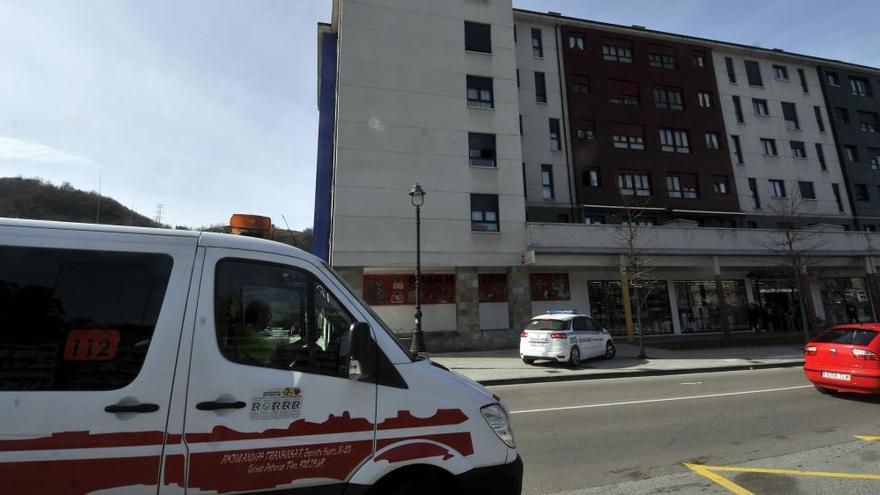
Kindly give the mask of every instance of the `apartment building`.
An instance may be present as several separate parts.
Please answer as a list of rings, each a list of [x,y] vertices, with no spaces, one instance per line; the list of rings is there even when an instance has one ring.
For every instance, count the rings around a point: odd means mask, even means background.
[[[846,317],[845,306],[855,304],[863,320],[880,308],[874,256],[875,234],[846,229],[853,221],[846,176],[836,155],[837,143],[820,81],[820,61],[810,57],[562,16],[514,9],[509,1],[401,2],[397,0],[334,0],[333,22],[319,26],[319,105],[321,111],[315,217],[315,252],[325,258],[402,337],[413,328],[415,244],[415,217],[408,193],[415,182],[427,191],[422,212],[422,306],[429,349],[505,347],[518,341],[518,330],[532,314],[563,307],[591,313],[616,334],[631,333],[633,325],[622,262],[621,226],[636,211],[642,249],[650,252],[654,270],[640,330],[654,335],[748,329],[746,306],[752,302],[774,310],[776,329],[792,326],[783,316],[798,312],[798,290],[781,257],[766,247],[779,239],[785,218],[770,207],[796,197],[808,205],[797,211],[797,224],[821,242],[809,254],[823,261],[806,282],[809,313],[832,323]],[[765,140],[775,141],[776,153],[765,152]],[[762,77],[759,84],[753,79],[755,64]],[[766,116],[745,111],[759,107]]]
[[[796,216],[803,223],[822,223],[851,228],[852,213],[819,78],[818,66],[771,52],[732,48],[713,50],[720,104],[724,116],[729,154],[733,161],[740,207],[747,214],[744,226],[754,228],[775,228]]]
[[[863,68],[853,68],[832,67],[824,64],[819,67],[818,74],[827,103],[830,116],[829,122],[837,143],[837,149],[847,181],[848,193],[858,227],[870,231],[876,231],[880,225],[880,92],[880,77],[875,69],[869,72]]]

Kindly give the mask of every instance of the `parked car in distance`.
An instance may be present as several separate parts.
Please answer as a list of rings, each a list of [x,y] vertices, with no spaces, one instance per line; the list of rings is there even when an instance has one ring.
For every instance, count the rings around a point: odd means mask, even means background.
[[[880,336],[880,323],[867,323],[865,324],[850,324],[834,327],[815,338],[805,346],[804,374],[822,393],[850,392],[868,394],[880,394]]]
[[[524,363],[532,364],[539,359],[547,359],[568,363],[572,366],[577,366],[582,360],[600,356],[606,359],[613,358],[616,351],[612,337],[600,324],[587,315],[568,310],[553,310],[534,317],[520,335],[520,356]]]

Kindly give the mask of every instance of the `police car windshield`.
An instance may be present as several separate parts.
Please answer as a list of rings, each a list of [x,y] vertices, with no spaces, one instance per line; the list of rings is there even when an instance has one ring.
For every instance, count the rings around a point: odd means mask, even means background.
[[[546,319],[534,319],[536,320],[531,320],[527,327],[527,330],[552,330],[556,331],[563,330],[567,330],[569,326],[569,321]]]

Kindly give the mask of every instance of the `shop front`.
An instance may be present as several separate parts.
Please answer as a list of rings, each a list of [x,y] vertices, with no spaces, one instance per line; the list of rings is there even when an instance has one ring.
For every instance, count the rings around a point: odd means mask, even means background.
[[[683,333],[714,332],[730,330],[749,330],[749,325],[745,282],[741,280],[728,280],[722,281],[723,300],[726,306],[728,325],[722,321],[719,298],[717,292],[716,282],[712,280],[674,281],[680,325]]]
[[[623,297],[620,280],[596,280],[587,282],[591,316],[598,321],[614,335],[626,335],[626,327]],[[649,287],[639,289],[639,297],[642,301],[641,325],[644,335],[663,334],[673,334],[673,328],[667,281],[650,281]],[[636,291],[630,290],[632,314],[636,312]],[[632,317],[635,325],[635,316]]]
[[[874,320],[865,280],[864,278],[823,278],[818,280],[826,324],[833,325],[855,322],[868,322]]]

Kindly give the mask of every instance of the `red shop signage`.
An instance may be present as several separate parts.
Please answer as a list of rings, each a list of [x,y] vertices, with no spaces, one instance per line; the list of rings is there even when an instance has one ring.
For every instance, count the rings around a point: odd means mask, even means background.
[[[404,274],[400,275],[364,275],[363,284],[363,298],[369,305],[412,305],[416,304],[415,283],[415,277],[411,274]],[[455,302],[455,276],[451,274],[421,275],[421,304],[450,304]]]
[[[478,278],[479,284],[479,302],[507,302],[507,285],[506,274],[479,274]]]
[[[530,273],[531,297],[532,301],[563,301],[570,300],[570,293],[569,278],[567,273]]]

